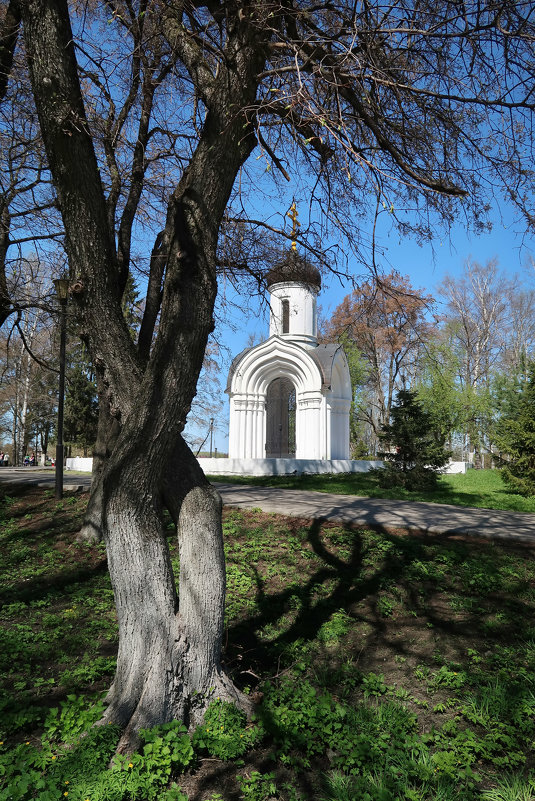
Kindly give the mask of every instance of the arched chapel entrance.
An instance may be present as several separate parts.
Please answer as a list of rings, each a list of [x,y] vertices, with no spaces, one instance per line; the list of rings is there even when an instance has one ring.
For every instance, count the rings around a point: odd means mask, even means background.
[[[269,384],[266,395],[266,458],[282,458],[295,457],[296,451],[296,392],[292,381],[287,378],[280,377],[275,379]]]

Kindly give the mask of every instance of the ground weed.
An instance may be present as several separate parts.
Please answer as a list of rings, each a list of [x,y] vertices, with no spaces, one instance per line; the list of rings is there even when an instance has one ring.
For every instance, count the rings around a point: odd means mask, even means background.
[[[265,695],[255,723],[248,725],[242,714],[216,703],[201,727],[191,737],[179,727],[148,732],[138,756],[115,759],[113,771],[107,767],[120,733],[113,727],[91,726],[103,710],[79,698],[103,687],[114,668],[117,631],[111,590],[99,549],[75,547],[61,539],[62,555],[54,552],[52,529],[36,536],[10,509],[8,531],[0,533],[0,561],[10,565],[2,578],[5,603],[0,631],[5,701],[0,707],[0,788],[0,800],[79,801],[186,800],[180,785],[180,771],[194,769],[196,756],[207,762],[223,759],[232,778],[249,766],[241,792],[287,801],[317,801],[322,798],[381,801],[522,801],[530,797],[529,753],[535,737],[535,627],[531,624],[535,577],[532,554],[495,547],[432,543],[329,526],[322,529],[238,511],[227,516],[226,547],[229,572],[227,665]],[[28,563],[12,562],[5,536],[16,539],[25,525],[21,546],[31,551]],[[324,789],[303,793],[298,777],[310,775],[316,788],[322,768],[326,777]],[[266,774],[265,755],[273,757],[273,768]],[[93,559],[91,571],[75,561]],[[259,771],[252,782],[256,747]],[[245,631],[247,646],[234,646]],[[270,773],[276,789],[267,796]],[[407,624],[409,635],[397,637]]]
[[[276,775],[273,773],[262,774],[258,771],[252,771],[249,776],[238,776],[237,780],[240,786],[243,801],[270,801],[278,796],[277,788],[274,780]]]
[[[192,745],[199,751],[205,751],[214,757],[227,761],[241,756],[263,738],[263,727],[257,722],[248,723],[245,714],[231,703],[216,699],[208,708],[204,717],[203,724],[196,729],[192,737]]]

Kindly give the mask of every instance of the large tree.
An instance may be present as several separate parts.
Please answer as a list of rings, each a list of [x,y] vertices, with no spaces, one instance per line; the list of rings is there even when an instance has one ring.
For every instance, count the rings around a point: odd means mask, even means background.
[[[30,437],[34,442],[37,433],[41,434],[41,439],[46,441],[54,419],[56,402],[54,384],[57,384],[57,367],[50,358],[52,338],[52,327],[47,303],[37,300],[44,297],[50,281],[50,265],[35,259],[23,259],[11,264],[8,284],[13,302],[13,314],[3,328],[3,335],[0,340],[0,374],[1,394],[6,403],[6,416],[10,421],[10,459],[14,465],[21,464],[28,449]]]
[[[99,379],[102,434],[113,432],[100,451],[100,469],[92,491],[91,522],[105,539],[118,614],[120,640],[117,669],[104,718],[126,727],[119,749],[133,748],[138,728],[177,717],[195,723],[213,694],[246,702],[219,666],[225,583],[219,500],[181,437],[211,329],[217,285],[218,244],[237,232],[234,264],[239,263],[253,220],[272,231],[277,225],[262,218],[257,192],[249,203],[244,190],[263,179],[290,182],[290,192],[307,199],[313,216],[302,228],[302,241],[321,259],[321,243],[329,234],[328,224],[337,226],[348,247],[361,254],[368,235],[364,221],[379,203],[403,229],[428,237],[438,218],[448,223],[459,212],[481,225],[488,197],[498,183],[533,225],[526,196],[531,186],[532,44],[530,4],[499,0],[491,5],[403,0],[395,4],[339,2],[227,0],[204,2],[173,0],[110,0],[100,6],[73,4],[70,17],[66,0],[11,0],[10,7],[20,8],[34,99],[63,221],[75,304]],[[129,272],[151,232],[153,241],[146,248],[147,293],[139,336],[133,341],[122,314],[121,300]],[[180,557],[179,600],[164,537],[164,507],[177,522]],[[17,16],[13,15],[1,61],[16,40]]]
[[[55,204],[55,196],[41,138],[23,53],[14,49],[20,22],[20,9],[17,2],[6,4],[0,3],[0,326],[12,315],[25,312],[31,299],[33,306],[44,300],[37,286],[32,294],[30,283],[19,281],[24,272],[28,274],[29,269],[21,270],[25,262],[36,262],[36,253],[28,254],[29,241],[38,250],[62,239],[63,231],[60,217]],[[38,253],[40,261],[46,260],[43,253]]]
[[[465,264],[462,274],[458,279],[447,275],[438,290],[446,298],[448,310],[448,327],[451,341],[456,345],[460,358],[461,368],[459,378],[461,386],[474,389],[489,385],[493,369],[497,367],[502,352],[510,335],[509,328],[509,299],[515,295],[515,283],[499,270],[496,260],[490,261],[483,265],[469,259]],[[509,336],[503,336],[508,330]]]
[[[414,376],[419,356],[425,344],[433,335],[433,326],[429,319],[433,303],[433,297],[413,288],[408,277],[392,271],[388,274],[380,275],[356,285],[352,293],[346,297],[336,309],[326,328],[327,337],[344,343],[351,342],[357,347],[367,367],[366,385],[367,391],[361,398],[356,410],[359,420],[369,426],[375,443],[383,425],[388,424],[395,392]]]
[[[501,372],[510,377],[517,375],[523,361],[532,355],[535,343],[532,308],[534,297],[533,290],[517,276],[512,276],[499,269],[498,262],[494,259],[483,264],[467,259],[460,277],[446,276],[438,290],[447,302],[445,324],[441,333],[443,339],[451,344],[458,366],[456,384],[463,409],[465,448],[469,453],[474,452],[478,458],[482,450],[491,448],[492,419],[495,413],[493,398],[495,381]]]
[[[83,449],[83,455],[87,457],[95,442],[98,424],[98,405],[96,387],[83,347],[78,352],[70,354],[70,364],[67,373],[64,421],[64,439],[68,445],[74,445]]]

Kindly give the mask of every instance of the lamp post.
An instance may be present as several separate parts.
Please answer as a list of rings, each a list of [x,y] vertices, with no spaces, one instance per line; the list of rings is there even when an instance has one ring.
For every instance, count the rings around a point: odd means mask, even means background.
[[[211,418],[210,421],[210,459],[212,456],[212,450],[213,436],[213,432],[214,418]]]
[[[66,347],[66,310],[68,298],[69,281],[65,278],[54,279],[56,295],[60,305],[60,348],[59,371],[58,406],[57,435],[55,469],[55,495],[56,499],[62,499],[63,495],[63,473],[64,451],[63,435],[64,413],[65,375]]]

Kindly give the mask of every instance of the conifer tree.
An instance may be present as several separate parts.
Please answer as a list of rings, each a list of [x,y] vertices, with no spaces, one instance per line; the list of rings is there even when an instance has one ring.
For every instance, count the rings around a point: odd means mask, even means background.
[[[507,412],[501,420],[497,428],[496,442],[501,452],[506,455],[502,460],[503,465],[501,472],[503,479],[509,487],[522,495],[529,496],[535,495],[535,362],[529,368],[527,378],[520,383],[516,396],[509,401]]]
[[[417,398],[416,391],[403,389],[398,391],[396,400],[391,409],[390,423],[383,425],[378,439],[389,449],[379,454],[385,461],[385,466],[378,473],[381,486],[401,486],[411,490],[430,488],[435,485],[440,469],[445,466],[452,454],[444,449],[445,439],[439,427]]]
[[[85,457],[95,443],[97,433],[98,413],[98,405],[96,385],[82,363],[78,363],[70,368],[68,376],[68,387],[65,402],[65,439],[67,443],[77,445],[83,449]]]

